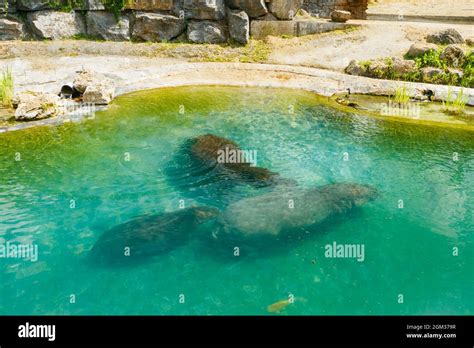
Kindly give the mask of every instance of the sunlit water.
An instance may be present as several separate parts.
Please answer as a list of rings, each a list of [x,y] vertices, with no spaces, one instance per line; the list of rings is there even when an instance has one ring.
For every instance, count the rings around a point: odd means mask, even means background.
[[[106,111],[97,113],[95,118],[74,124],[25,130],[0,135],[0,243],[36,244],[39,248],[38,261],[0,258],[0,314],[268,314],[267,306],[293,295],[297,300],[283,309],[279,314],[473,314],[474,168],[474,136],[469,132],[375,120],[364,116],[348,115],[322,105],[320,99],[308,92],[268,89],[208,87],[186,87],[142,92],[120,97]],[[311,187],[340,182],[369,184],[381,191],[379,198],[360,209],[327,221],[296,240],[255,249],[242,246],[238,257],[230,245],[209,244],[207,236],[197,237],[184,245],[135,265],[124,267],[106,267],[87,262],[87,254],[103,232],[140,215],[176,211],[182,201],[186,205],[210,205],[222,210],[231,202],[268,191],[244,185],[221,191],[187,184],[195,179],[179,161],[178,150],[186,138],[211,133],[231,139],[245,149],[258,150],[258,164],[297,181],[299,186]],[[334,243],[364,244],[366,257],[362,263],[353,258],[325,258],[325,245]],[[204,232],[211,234],[212,222]]]

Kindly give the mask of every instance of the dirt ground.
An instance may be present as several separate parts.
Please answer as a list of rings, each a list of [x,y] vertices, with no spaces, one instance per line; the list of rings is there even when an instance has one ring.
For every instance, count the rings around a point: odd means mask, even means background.
[[[368,14],[394,14],[418,16],[457,16],[461,17],[466,16],[474,16],[474,0],[390,0],[379,0],[371,5],[369,5]]]
[[[362,25],[361,29],[345,33],[332,33],[317,35],[310,39],[306,38],[296,38],[292,39],[272,38],[273,52],[268,61],[275,64],[298,65],[316,67],[339,71],[343,70],[352,59],[361,60],[368,60],[380,57],[400,57],[404,55],[412,44],[416,42],[424,42],[427,34],[447,28],[457,29],[464,38],[474,36],[474,30],[472,25],[462,24],[430,23],[426,22],[364,21],[351,21]]]

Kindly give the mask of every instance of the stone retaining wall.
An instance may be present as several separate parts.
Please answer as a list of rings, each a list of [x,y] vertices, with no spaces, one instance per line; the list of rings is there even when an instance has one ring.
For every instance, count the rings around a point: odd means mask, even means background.
[[[313,14],[317,14],[323,18],[329,18],[331,12],[335,10],[344,10],[348,11],[352,13],[352,18],[357,19],[366,19],[366,13],[368,6],[368,0],[304,0],[303,8],[309,12]]]
[[[29,39],[62,39],[78,37],[86,37],[117,41],[149,41],[154,42],[185,41],[199,43],[220,43],[232,41],[244,44],[249,41],[250,21],[291,21],[303,5],[304,0],[0,0],[0,40]]]

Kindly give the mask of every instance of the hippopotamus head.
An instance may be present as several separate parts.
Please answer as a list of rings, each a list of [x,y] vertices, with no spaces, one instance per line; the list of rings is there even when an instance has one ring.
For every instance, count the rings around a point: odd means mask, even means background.
[[[330,185],[331,193],[333,197],[337,197],[338,199],[345,200],[349,199],[355,206],[359,207],[377,198],[379,194],[377,189],[373,186],[350,183],[337,183],[339,184]]]
[[[198,223],[200,223],[210,219],[217,216],[219,212],[218,208],[203,206],[199,206],[201,207],[193,207],[189,209],[192,209],[197,222]]]
[[[346,185],[347,193],[352,199],[356,206],[361,206],[375,199],[379,196],[378,190],[374,187],[369,185],[349,184],[342,184]]]

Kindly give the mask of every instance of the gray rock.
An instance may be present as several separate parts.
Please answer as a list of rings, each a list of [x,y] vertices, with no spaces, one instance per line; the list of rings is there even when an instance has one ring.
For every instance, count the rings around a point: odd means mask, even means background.
[[[228,13],[228,19],[229,33],[231,38],[237,42],[243,44],[247,44],[249,41],[250,24],[249,17],[246,12],[235,10],[237,11],[232,11]]]
[[[432,83],[437,83],[440,77],[440,76],[444,74],[444,72],[442,69],[431,67],[425,67],[421,69],[421,71],[423,82]]]
[[[18,20],[11,18],[0,18],[0,41],[7,40],[14,40],[21,39],[24,34],[24,27],[22,23]]]
[[[172,9],[170,10],[172,14],[178,17],[183,19],[185,18],[184,3],[185,0],[174,0]]]
[[[222,20],[225,16],[225,7],[224,0],[184,0],[184,4],[183,6],[185,13],[186,18],[194,19],[215,20]]]
[[[454,29],[450,28],[451,29],[446,29],[429,35],[426,37],[426,41],[430,43],[441,44],[459,44],[464,43],[464,40],[460,33]]]
[[[351,75],[359,76],[372,77],[373,73],[369,72],[369,68],[368,66],[364,66],[359,62],[358,61],[353,59],[349,63],[349,64],[344,70],[345,73]],[[370,66],[372,66],[373,62],[370,62]]]
[[[412,60],[407,60],[399,58],[395,57],[397,58],[392,58],[392,70],[395,75],[399,76],[407,74],[415,71],[416,69],[416,63]]]
[[[337,22],[344,22],[348,21],[351,17],[351,12],[342,10],[335,10],[330,13],[330,17],[332,21]]]
[[[106,105],[110,103],[114,97],[115,91],[115,85],[109,81],[102,81],[97,84],[92,84],[87,87],[83,95],[83,102],[88,103],[99,105]]]
[[[186,27],[185,20],[171,15],[166,15],[154,13],[140,12],[136,12],[132,33],[132,38],[136,40],[152,41],[155,42],[168,41],[179,36],[180,34],[184,32]]]
[[[264,15],[254,19],[256,21],[277,21],[278,19],[272,14],[270,13],[268,13]]]
[[[59,99],[57,95],[50,93],[46,93],[27,91],[25,92],[21,92],[14,97],[13,104],[18,106],[15,112],[15,119],[24,121],[48,118],[55,115],[60,114]]]
[[[194,43],[223,43],[227,41],[227,28],[222,23],[209,21],[191,21],[188,25],[187,32],[188,40]]]
[[[231,9],[235,9],[242,10],[246,12],[250,18],[254,18],[262,16],[268,13],[268,10],[265,3],[265,0],[227,0],[226,3]]]
[[[434,44],[428,43],[413,43],[406,54],[410,57],[416,58],[414,57],[419,57],[431,51],[436,51],[438,48],[438,46]]]
[[[251,23],[251,36],[256,39],[263,39],[268,36],[282,36],[280,35],[297,36],[297,21],[289,21],[253,20]]]
[[[112,80],[97,72],[89,70],[83,70],[78,73],[73,82],[73,88],[83,95],[83,100],[84,102],[102,105],[103,104],[107,104],[113,99],[115,91],[115,84]]]
[[[94,11],[105,10],[105,8],[104,3],[100,0],[81,0],[81,1],[73,5],[74,10],[85,10]]]
[[[308,18],[312,17],[310,13],[307,11],[303,9],[301,9],[297,12],[297,16],[299,17]]]
[[[29,11],[34,11],[50,9],[52,8],[52,2],[49,0],[17,0],[17,8],[18,10]]]
[[[15,13],[17,12],[17,8],[16,1],[14,0],[0,0],[0,14],[9,13]]]
[[[365,76],[366,72],[366,70],[365,68],[361,66],[357,60],[351,60],[349,64],[345,69],[345,73],[352,75],[359,76]]]
[[[111,82],[105,76],[101,74],[94,71],[85,69],[78,72],[73,82],[73,88],[81,94],[85,92],[88,86],[96,84],[100,84],[104,81]]]
[[[114,14],[106,11],[88,11],[86,15],[87,30],[87,34],[96,37],[106,40],[117,41],[125,41],[130,39],[130,28],[128,16],[122,15],[117,19]]]
[[[449,74],[456,76],[456,77],[458,80],[462,79],[463,75],[464,75],[463,71],[459,69],[450,68],[446,69],[448,70]]]
[[[454,67],[458,67],[462,65],[466,56],[466,55],[464,51],[460,46],[453,44],[446,46],[440,55],[440,59],[444,60],[448,63],[447,64]]]
[[[381,59],[376,59],[378,60],[372,60],[367,68],[367,72],[365,76],[376,78],[384,78],[387,73],[389,69],[389,66],[386,61]]]
[[[86,28],[82,15],[76,12],[70,13],[46,10],[47,11],[28,12],[27,17],[28,23],[33,33],[42,39],[57,39],[68,38],[80,34],[86,34]]]
[[[269,11],[279,19],[285,19],[283,20],[293,19],[296,15],[296,14],[302,6],[304,0],[272,0],[269,6]]]

